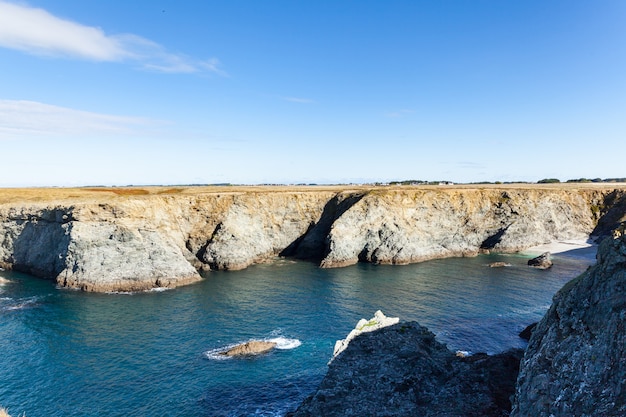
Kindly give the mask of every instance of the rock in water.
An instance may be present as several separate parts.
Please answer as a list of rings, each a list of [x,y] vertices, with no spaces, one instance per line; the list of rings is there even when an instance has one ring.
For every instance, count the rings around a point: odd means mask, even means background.
[[[444,345],[435,340],[435,335],[415,322],[395,324],[376,331],[361,334],[353,339],[342,354],[332,361],[327,374],[314,394],[306,399],[291,417],[411,416],[430,417],[504,416],[508,414],[522,351],[516,350],[493,356],[484,354],[459,358]]]
[[[276,347],[276,343],[272,342],[264,341],[258,341],[254,340],[241,344],[237,345],[219,354],[226,356],[245,356],[256,355],[266,353],[270,351]]]
[[[518,335],[521,338],[527,341],[529,341],[533,331],[537,324],[536,322],[529,325],[521,331]]]
[[[551,256],[550,252],[544,252],[544,253],[528,261],[528,266],[529,266],[540,269],[547,269],[551,267],[552,265]]]
[[[489,264],[489,267],[494,268],[506,267],[510,267],[511,265],[510,263],[502,262],[493,262]]]
[[[333,353],[333,357],[331,360],[338,356],[341,352],[345,350],[352,339],[361,334],[366,332],[370,332],[376,330],[395,324],[399,323],[399,318],[391,318],[387,317],[379,310],[375,312],[375,313],[373,318],[369,320],[361,319],[345,339],[336,341]]]
[[[555,295],[552,306],[534,330],[520,368],[513,408],[511,417],[586,416],[621,417],[626,416],[626,311],[626,236],[618,234],[614,239],[608,238],[598,247],[597,264],[567,284]]]

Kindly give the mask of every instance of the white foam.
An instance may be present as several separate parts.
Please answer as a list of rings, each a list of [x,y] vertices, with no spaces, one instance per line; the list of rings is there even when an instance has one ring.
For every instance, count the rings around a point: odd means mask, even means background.
[[[301,341],[297,339],[292,339],[286,338],[281,336],[281,337],[272,338],[267,340],[268,341],[274,343],[276,343],[276,349],[284,350],[288,350],[296,348],[300,346],[301,346]]]
[[[163,292],[168,291],[173,289],[174,288],[160,287],[156,287],[149,290],[147,291],[152,292]]]
[[[158,287],[140,291],[109,291],[105,292],[106,294],[115,295],[133,295],[141,293],[156,292],[162,292],[171,290],[174,288]]]
[[[0,300],[14,302],[13,304],[6,305],[2,307],[2,311],[8,311],[19,310],[36,306],[38,303],[41,297],[35,296],[17,300],[7,297],[0,298]]]
[[[240,342],[228,345],[218,348],[207,351],[202,354],[211,360],[228,360],[234,358],[231,356],[223,355],[222,353],[236,346],[255,340],[260,340],[258,339],[252,339]],[[292,339],[281,336],[277,337],[262,339],[264,341],[276,343],[275,349],[280,350],[288,350],[296,348],[301,346],[301,341],[297,339]]]
[[[204,356],[211,360],[229,360],[233,358],[232,356],[223,355],[222,353],[237,345],[238,344],[232,344],[234,345],[230,345],[223,347],[210,350],[203,353]]]

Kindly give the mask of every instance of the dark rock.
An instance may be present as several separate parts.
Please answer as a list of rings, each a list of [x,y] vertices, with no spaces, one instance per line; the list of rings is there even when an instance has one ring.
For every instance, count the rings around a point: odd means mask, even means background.
[[[552,265],[551,256],[550,252],[544,252],[544,253],[528,261],[528,266],[529,266],[540,269],[547,269],[551,267]]]
[[[489,264],[489,267],[494,268],[506,267],[510,267],[511,265],[510,263],[500,262],[493,262]]]
[[[512,396],[522,351],[516,350],[493,356],[483,355],[460,358],[436,340],[432,333],[415,322],[394,325],[374,332],[361,334],[350,342],[349,346],[329,366],[328,372],[315,393],[305,400],[295,413],[291,413],[292,417],[317,416],[418,416],[422,417],[441,416],[507,416],[511,406],[509,398]]]
[[[614,237],[605,239],[598,249],[597,263],[580,276],[567,284],[555,295],[552,306],[533,332],[521,366],[511,417],[585,416],[622,417],[626,415],[626,236],[617,230]]]
[[[537,324],[538,323],[533,323],[529,325],[519,333],[519,337],[527,341],[529,341],[533,331]]]

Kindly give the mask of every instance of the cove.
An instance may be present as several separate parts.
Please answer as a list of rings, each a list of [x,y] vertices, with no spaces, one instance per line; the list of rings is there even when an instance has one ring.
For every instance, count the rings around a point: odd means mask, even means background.
[[[312,263],[282,259],[236,271],[208,272],[198,284],[161,292],[122,294],[99,294],[57,289],[52,283],[23,274],[0,272],[9,282],[0,287],[0,404],[15,414],[58,416],[95,416],[160,415],[183,416],[280,416],[293,409],[314,390],[323,376],[335,341],[344,337],[361,317],[370,317],[378,308],[389,316],[416,321],[432,330],[450,349],[492,353],[526,345],[516,334],[528,324],[541,319],[557,290],[592,264],[594,256],[565,253],[553,255],[554,268],[544,271],[527,268],[525,255],[482,255],[472,258],[452,258],[402,266],[359,264],[339,269],[321,269]],[[283,347],[265,355],[241,359],[215,359],[210,352],[251,339],[278,339]],[[488,263],[501,261],[512,265],[505,268],[489,268]]]

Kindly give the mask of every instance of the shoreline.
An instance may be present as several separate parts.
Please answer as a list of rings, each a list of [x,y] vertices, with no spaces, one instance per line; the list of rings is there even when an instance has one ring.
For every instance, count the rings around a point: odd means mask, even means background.
[[[522,255],[536,256],[546,252],[579,258],[583,258],[595,262],[598,244],[593,242],[591,238],[586,239],[575,239],[554,241],[550,243],[534,246],[519,252]]]

